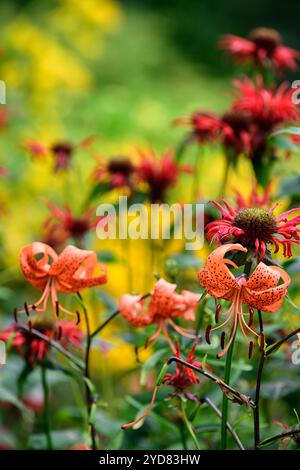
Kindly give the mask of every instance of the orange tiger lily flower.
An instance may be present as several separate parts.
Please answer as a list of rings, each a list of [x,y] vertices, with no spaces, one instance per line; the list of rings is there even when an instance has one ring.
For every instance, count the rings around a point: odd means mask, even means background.
[[[209,331],[213,331],[229,325],[227,333],[223,333],[223,343],[226,335],[229,335],[229,340],[223,350],[217,357],[221,357],[225,355],[229,348],[235,336],[238,323],[245,338],[247,332],[259,336],[251,327],[253,319],[253,308],[272,313],[275,312],[280,308],[290,283],[290,278],[284,270],[276,266],[268,266],[262,262],[259,263],[249,278],[245,274],[235,277],[228,267],[239,268],[232,260],[224,258],[227,253],[235,250],[247,252],[246,248],[239,244],[226,244],[219,247],[212,252],[208,258],[203,268],[198,275],[200,283],[208,293],[217,299],[223,299],[231,301],[231,305],[228,310],[220,315],[226,317],[224,322]],[[249,309],[248,313],[243,313],[243,305],[247,305]],[[249,323],[246,322],[245,316],[249,316]],[[283,283],[279,284],[281,278]]]
[[[200,295],[184,290],[180,294],[176,292],[177,285],[168,282],[161,278],[156,283],[152,292],[146,296],[124,294],[120,300],[119,309],[122,316],[130,323],[137,327],[143,327],[154,324],[157,324],[157,329],[153,335],[146,344],[154,344],[162,331],[174,354],[176,350],[170,338],[167,326],[170,325],[177,333],[190,338],[195,339],[195,335],[191,334],[191,330],[186,329],[175,323],[173,319],[179,317],[193,321],[195,320],[195,313]]]
[[[35,242],[24,247],[20,253],[20,264],[24,275],[33,286],[37,287],[43,291],[41,298],[32,305],[25,304],[25,309],[17,313],[28,313],[30,309],[39,312],[44,312],[47,307],[49,297],[51,298],[52,308],[53,312],[58,315],[60,311],[76,317],[77,314],[66,309],[59,304],[58,299],[57,292],[70,293],[75,293],[85,288],[96,286],[107,282],[107,275],[106,268],[103,264],[98,263],[96,255],[93,251],[82,250],[74,246],[68,245],[59,256],[49,245],[39,242]]]

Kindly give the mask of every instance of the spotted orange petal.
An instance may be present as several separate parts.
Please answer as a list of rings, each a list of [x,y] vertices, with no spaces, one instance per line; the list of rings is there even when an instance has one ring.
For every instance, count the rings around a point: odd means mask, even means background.
[[[280,270],[274,269],[274,266],[268,266],[262,262],[260,262],[246,283],[244,287],[258,291],[265,290],[277,286],[281,276]]]
[[[49,245],[39,242],[35,242],[29,245],[28,245],[21,249],[20,254],[20,265],[24,275],[30,283],[34,286],[39,288],[43,290],[45,287],[49,278],[49,273],[51,266],[51,262],[55,262],[59,256],[55,252]]]
[[[247,252],[246,248],[239,244],[226,244],[217,248],[209,255],[203,268],[198,275],[200,283],[209,294],[217,298],[223,298],[228,300],[232,298],[235,290],[240,289],[240,286],[234,276],[228,268],[228,264],[236,268],[238,267],[230,260],[223,257],[229,252],[236,250],[238,251]]]
[[[93,251],[83,250],[73,246],[69,245],[63,251],[52,265],[49,271],[49,275],[56,277],[56,282],[55,286],[58,291],[65,292],[75,292],[88,287],[93,287],[107,282],[107,275],[106,268],[103,264],[98,263],[96,255]],[[101,274],[96,274],[97,270]]]
[[[243,295],[243,302],[257,309],[268,312],[276,312],[281,306],[283,300],[287,292],[287,289],[291,281],[289,276],[282,268],[275,266],[267,266],[260,262],[260,273],[259,278],[255,275],[252,282],[250,284],[254,288],[249,288],[249,284],[250,278],[244,286]],[[283,280],[283,284],[278,285],[280,278]],[[265,278],[265,289],[262,288],[264,281]],[[274,285],[277,276],[277,285]],[[271,276],[270,270],[274,271]],[[268,286],[273,285],[273,287]],[[255,274],[255,270],[253,274]]]
[[[167,316],[171,314],[174,308],[175,302],[179,304],[179,294],[175,293],[176,288],[176,284],[170,283],[161,278],[156,283],[153,291],[151,296],[151,300],[149,306],[149,312],[151,316],[158,315],[163,316]]]
[[[136,326],[145,326],[149,325],[152,321],[152,317],[145,311],[145,304],[144,300],[141,300],[141,296],[137,295],[132,295],[126,294],[121,297],[119,305],[119,310],[122,316],[130,323]]]

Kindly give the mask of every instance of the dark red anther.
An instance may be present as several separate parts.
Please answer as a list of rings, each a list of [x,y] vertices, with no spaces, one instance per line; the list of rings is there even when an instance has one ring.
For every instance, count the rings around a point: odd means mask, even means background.
[[[212,328],[211,324],[209,324],[206,328],[205,337],[206,341],[209,345],[211,344],[210,337],[211,328]]]
[[[222,332],[221,337],[221,348],[224,349],[225,345],[225,341],[226,333],[224,332]]]
[[[34,303],[31,308],[33,308],[31,309],[35,311],[37,307],[36,307]]]
[[[253,341],[250,341],[249,345],[248,356],[249,361],[252,357],[254,346],[254,345]]]
[[[59,341],[61,340],[62,336],[62,328],[63,327],[59,326],[58,327],[56,330],[56,340]]]
[[[77,310],[76,312],[77,318],[76,325],[78,325],[79,324],[81,319],[80,318],[80,314]]]
[[[253,307],[249,306],[249,320],[248,325],[250,328],[253,324],[254,316],[254,311]]]
[[[30,314],[27,302],[24,302],[24,306],[25,312],[28,317],[30,316]]]
[[[55,305],[55,309],[57,319],[59,316],[59,303],[56,299]]]
[[[215,318],[215,322],[218,323],[219,321],[220,312],[221,308],[221,304],[216,304]]]
[[[18,323],[18,321],[17,308],[14,308],[13,314],[15,322],[16,323]]]
[[[264,332],[261,332],[260,335],[260,347],[261,351],[264,351],[265,347],[265,337]]]

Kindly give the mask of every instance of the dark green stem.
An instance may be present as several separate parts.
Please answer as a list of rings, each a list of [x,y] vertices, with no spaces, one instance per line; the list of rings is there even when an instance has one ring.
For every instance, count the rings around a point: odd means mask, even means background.
[[[80,293],[78,291],[77,295],[80,300],[84,316],[86,328],[86,337],[85,360],[85,378],[90,380],[90,369],[89,365],[90,359],[90,355],[92,343],[92,338],[89,319],[88,313]],[[92,406],[95,405],[94,401],[94,397],[93,397],[89,386],[87,382],[85,382],[86,396],[87,416],[89,421],[91,416]],[[92,449],[97,451],[96,435],[96,431],[93,423],[89,422],[89,426],[90,433],[92,444]]]
[[[253,410],[254,424],[254,446],[256,450],[259,446],[260,440],[260,391],[265,360],[265,346],[261,344],[261,352],[256,384],[255,397],[255,406]],[[259,323],[260,327],[260,332],[262,336],[263,333],[263,324],[262,315],[260,310],[258,310]]]
[[[183,420],[189,433],[193,440],[196,448],[198,450],[200,450],[200,445],[197,438],[194,430],[192,425],[187,416],[185,408],[185,405],[183,401],[181,401],[181,409]]]
[[[276,435],[266,439],[260,442],[258,448],[266,446],[280,439],[283,439],[287,437],[291,437],[291,438],[299,436],[300,432],[300,430],[294,429],[296,430],[290,430]]]
[[[225,450],[227,446],[227,431],[228,409],[228,397],[223,393],[222,408],[221,431],[221,448]],[[231,367],[233,353],[235,338],[233,338],[232,342],[228,350],[226,357],[224,380],[226,384],[230,385]]]
[[[53,450],[52,438],[51,437],[49,414],[49,389],[47,380],[46,367],[44,364],[41,364],[41,378],[44,396],[43,422],[43,426],[46,437],[47,443],[47,449],[49,450]]]

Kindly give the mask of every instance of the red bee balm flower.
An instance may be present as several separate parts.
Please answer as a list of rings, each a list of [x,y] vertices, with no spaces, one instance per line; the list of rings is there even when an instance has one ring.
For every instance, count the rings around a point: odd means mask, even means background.
[[[173,352],[175,352],[174,346],[170,339],[167,328],[168,324],[172,326],[175,331],[184,336],[195,338],[194,336],[189,334],[189,331],[177,325],[172,318],[182,317],[187,320],[195,320],[195,312],[200,295],[184,290],[181,294],[175,293],[176,284],[172,284],[161,278],[155,285],[154,289],[150,296],[150,301],[144,297],[126,294],[121,298],[119,306],[120,312],[125,319],[132,324],[139,327],[147,326],[151,324],[157,324],[157,330],[147,343],[154,343],[158,338],[162,330]]]
[[[267,185],[262,194],[259,194],[258,185],[254,183],[251,191],[248,198],[246,198],[237,190],[235,191],[236,195],[236,205],[238,210],[244,208],[265,208],[271,205],[271,200],[272,180]]]
[[[11,347],[19,352],[19,354],[25,357],[29,364],[37,363],[41,363],[49,352],[50,346],[48,342],[38,337],[27,331],[20,329],[17,324],[14,324],[0,334],[0,340],[7,342],[12,338]],[[80,346],[83,339],[82,333],[74,323],[74,322],[67,320],[59,320],[56,324],[46,319],[35,318],[32,323],[32,326],[41,333],[42,333],[49,338],[53,337],[62,344],[65,348],[70,344],[76,347]]]
[[[200,381],[193,370],[187,367],[180,364],[176,363],[176,369],[173,374],[169,373],[165,374],[161,384],[171,385],[174,389],[173,395],[183,394],[186,398],[192,400],[196,398],[193,395],[187,392],[186,393],[186,389],[193,385],[198,384]],[[151,402],[144,414],[134,421],[127,424],[122,425],[122,429],[126,429],[131,427],[135,425],[145,418],[150,412],[154,404],[157,392],[158,386],[157,384],[154,388],[152,397]],[[202,367],[201,363],[194,360],[195,359],[194,354],[197,343],[195,343],[191,349],[187,357],[186,362],[190,364],[200,368]],[[177,340],[176,343],[176,348],[174,352],[175,356],[181,359],[181,353]],[[207,369],[211,369],[208,365]]]
[[[246,252],[248,250],[239,244],[228,244],[220,247],[213,251],[209,256],[203,268],[199,274],[199,281],[206,291],[217,299],[223,299],[231,301],[231,305],[225,313],[217,312],[226,317],[224,322],[208,331],[213,331],[224,327],[229,324],[229,326],[226,334],[223,333],[223,343],[225,340],[225,336],[229,334],[229,340],[221,353],[217,357],[221,357],[225,355],[229,348],[235,336],[238,323],[244,336],[246,337],[246,332],[256,335],[258,334],[251,328],[253,319],[253,312],[251,315],[251,309],[255,308],[267,312],[276,312],[280,308],[290,283],[290,278],[284,270],[276,266],[268,266],[260,262],[250,277],[243,275],[235,277],[227,266],[238,268],[232,260],[224,258],[227,253],[235,250]],[[249,313],[243,313],[243,305],[249,306]],[[249,316],[249,324],[245,320],[245,316]],[[284,283],[279,284],[281,277]]]
[[[199,383],[200,381],[193,370],[189,368],[178,363],[176,363],[176,368],[174,374],[168,373],[164,376],[162,383],[174,387],[176,393],[184,392],[186,388]],[[187,357],[186,362],[200,368],[202,367],[201,362],[197,362],[194,355],[197,344],[196,342],[192,347]],[[175,354],[177,358],[181,359],[181,353],[179,345],[176,339],[175,343],[176,347]]]
[[[260,65],[267,65],[271,64],[276,70],[292,69],[293,70],[297,68],[297,64],[296,59],[300,59],[300,53],[297,51],[283,45],[281,36],[276,30],[265,28],[257,28],[251,32],[248,39],[233,35],[225,35],[220,42],[220,47],[230,53],[235,58],[237,62],[241,62],[250,61],[255,64]]]
[[[58,301],[57,292],[71,293],[75,293],[87,287],[93,287],[107,282],[107,275],[105,266],[97,262],[96,254],[92,251],[82,250],[70,245],[65,248],[62,253],[58,256],[54,250],[49,246],[40,242],[35,242],[23,248],[20,254],[20,263],[23,273],[29,282],[43,291],[41,298],[32,305],[25,304],[25,310],[18,311],[21,313],[28,313],[29,310],[40,312],[46,311],[49,295],[51,298],[53,313],[57,315],[61,311],[70,315],[78,317],[78,314],[70,311],[61,306]],[[101,271],[97,276],[93,275],[96,270]]]
[[[173,155],[168,151],[162,155],[162,156],[159,160],[153,151],[150,151],[146,153],[140,152],[141,160],[140,164],[137,166],[136,170],[139,181],[146,183],[149,187],[149,193],[150,201],[154,203],[157,202],[163,202],[165,199],[166,191],[170,188],[175,186],[178,180],[178,178],[181,172],[190,172],[190,167],[179,165],[175,162]]]
[[[274,254],[278,252],[281,244],[283,247],[283,254],[286,258],[292,256],[291,246],[299,244],[300,237],[299,235],[300,215],[294,216],[295,213],[300,211],[300,208],[294,208],[274,217],[273,212],[277,206],[276,204],[268,210],[261,208],[242,208],[235,210],[223,197],[221,200],[225,207],[215,201],[211,201],[220,211],[222,219],[211,222],[206,225],[207,235],[207,239],[216,241],[219,245],[230,241],[240,243],[249,249],[254,249],[256,255],[261,261],[266,253],[267,245],[271,244],[275,246]]]
[[[118,156],[120,157],[115,157],[110,160],[103,159],[99,161],[99,163],[95,169],[93,173],[93,179],[97,182],[108,182],[111,188],[132,187],[132,178],[135,172],[135,167],[128,157],[124,156]]]
[[[293,103],[292,96],[294,90],[290,89],[288,83],[283,83],[277,90],[272,87],[265,88],[262,79],[259,77],[255,83],[248,78],[241,81],[235,81],[234,84],[237,90],[236,97],[232,107],[236,111],[247,113],[249,117],[253,119],[259,126],[260,128],[270,132],[274,127],[287,121],[297,121],[300,116],[297,106]]]
[[[85,235],[91,230],[96,227],[101,218],[100,217],[94,218],[93,216],[95,212],[93,208],[89,209],[85,214],[80,217],[75,217],[69,207],[66,206],[64,209],[61,209],[54,204],[49,201],[48,206],[52,214],[47,220],[45,224],[46,229],[48,228],[51,235],[57,231],[60,235],[60,240],[62,240],[62,232],[64,232],[64,241],[65,241],[71,238],[80,243],[82,242]]]
[[[188,125],[192,130],[192,137],[200,143],[209,142],[214,141],[218,136],[221,130],[222,124],[219,118],[214,114],[210,112],[201,111],[197,111],[192,114],[187,118],[180,118],[176,119],[175,124],[179,124]]]

